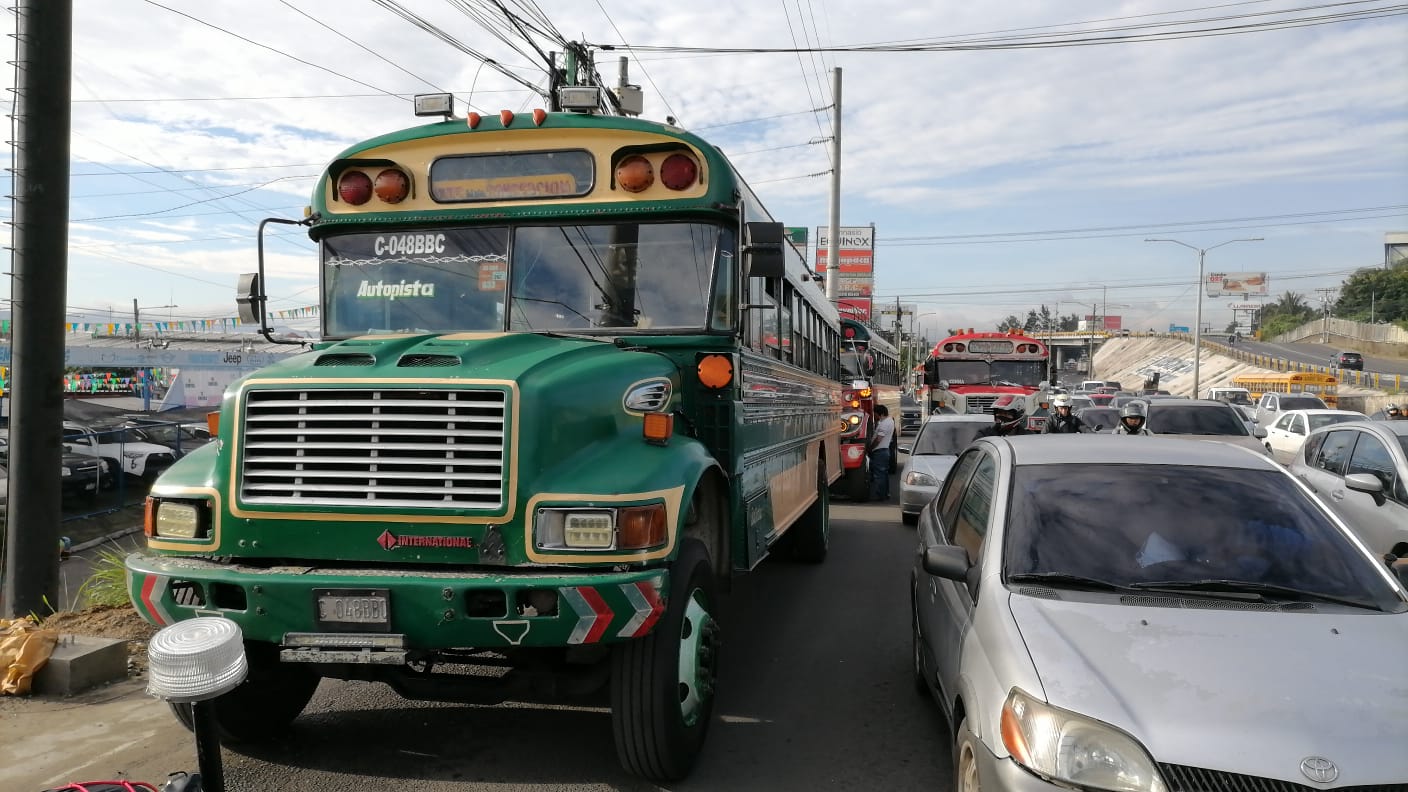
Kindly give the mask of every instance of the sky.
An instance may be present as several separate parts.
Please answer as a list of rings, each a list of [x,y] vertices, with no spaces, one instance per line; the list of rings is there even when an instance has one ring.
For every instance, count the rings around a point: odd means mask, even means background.
[[[646,119],[672,118],[724,149],[778,220],[814,229],[829,223],[833,68],[842,69],[841,225],[875,225],[876,300],[915,306],[914,324],[932,339],[956,327],[992,328],[1005,317],[1044,304],[1063,313],[1122,315],[1127,328],[1193,325],[1199,247],[1210,271],[1267,272],[1272,298],[1290,290],[1313,299],[1357,269],[1382,265],[1385,233],[1408,230],[1408,8],[1391,2],[1155,0],[975,3],[812,0],[669,0],[505,0],[511,10],[535,9],[563,38],[599,46],[598,71],[614,84],[619,56],[628,55],[631,81],[643,87]],[[453,91],[458,113],[545,108],[543,60],[481,0],[74,0],[68,321],[130,321],[135,298],[144,322],[233,317],[237,276],[256,269],[256,224],[264,217],[300,218],[321,168],[347,145],[414,124],[412,94]],[[317,304],[316,249],[305,235],[277,228],[265,247],[273,311]],[[1227,299],[1204,299],[1204,322],[1220,330],[1232,318]],[[1304,22],[1349,11],[1381,15],[1313,26]],[[1292,21],[1299,26],[1242,33],[1237,26]]]

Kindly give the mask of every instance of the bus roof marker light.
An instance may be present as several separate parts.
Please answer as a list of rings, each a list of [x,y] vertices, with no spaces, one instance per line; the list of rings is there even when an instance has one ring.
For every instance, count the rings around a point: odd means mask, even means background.
[[[547,116],[546,110],[539,108],[533,110],[532,116],[535,126],[542,126]]]
[[[512,110],[502,109],[499,114],[501,125],[506,128],[510,126],[514,119],[514,114]]]
[[[454,104],[453,95],[449,93],[420,94],[414,97],[414,111],[416,116],[441,116],[446,120],[452,117]]]
[[[699,171],[698,165],[692,157],[681,153],[676,153],[668,156],[661,165],[660,170],[661,181],[667,188],[677,191],[685,190],[695,185],[698,179]]]
[[[622,189],[632,193],[640,193],[653,185],[655,180],[653,168],[649,160],[639,155],[632,155],[623,159],[617,164],[615,173],[617,183]]]
[[[372,179],[360,170],[347,170],[342,173],[338,180],[337,190],[338,196],[342,201],[355,206],[361,206],[369,201],[373,192]]]
[[[476,112],[469,112],[466,118],[467,125],[472,129],[476,129],[482,120],[482,116]]]
[[[396,204],[404,200],[409,194],[409,180],[405,173],[395,168],[387,168],[378,174],[374,183],[374,191],[378,198],[387,203]]]

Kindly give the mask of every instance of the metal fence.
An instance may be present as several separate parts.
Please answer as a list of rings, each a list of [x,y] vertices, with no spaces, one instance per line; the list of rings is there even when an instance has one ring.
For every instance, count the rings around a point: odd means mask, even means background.
[[[1408,344],[1408,331],[1393,324],[1372,324],[1333,318],[1323,318],[1313,320],[1291,331],[1279,335],[1270,340],[1276,343],[1291,343],[1309,338],[1322,337],[1326,334],[1376,343],[1389,343]]]

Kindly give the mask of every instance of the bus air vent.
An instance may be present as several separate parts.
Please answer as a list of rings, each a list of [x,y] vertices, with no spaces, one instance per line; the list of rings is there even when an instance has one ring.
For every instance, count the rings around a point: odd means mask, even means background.
[[[398,367],[453,367],[461,365],[462,361],[460,357],[453,355],[427,354],[409,354],[401,357],[398,362]]]
[[[376,364],[376,359],[372,354],[358,353],[334,353],[320,356],[315,362],[314,366],[372,366]]]
[[[504,506],[509,422],[507,392],[488,388],[447,390],[366,387],[254,390],[245,393],[244,424],[237,429],[242,454],[237,495],[244,504],[370,509],[440,508],[500,511]]]

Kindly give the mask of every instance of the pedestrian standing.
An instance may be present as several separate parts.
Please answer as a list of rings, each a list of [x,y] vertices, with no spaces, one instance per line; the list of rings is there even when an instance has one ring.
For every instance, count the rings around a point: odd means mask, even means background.
[[[870,500],[889,500],[889,477],[894,455],[893,440],[895,436],[895,424],[889,416],[888,408],[884,405],[877,405],[874,409],[876,424],[867,446],[870,462]]]

